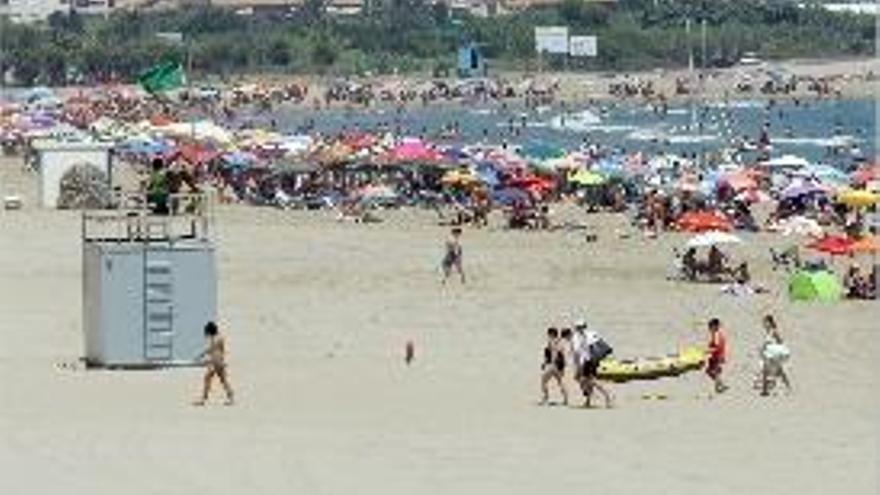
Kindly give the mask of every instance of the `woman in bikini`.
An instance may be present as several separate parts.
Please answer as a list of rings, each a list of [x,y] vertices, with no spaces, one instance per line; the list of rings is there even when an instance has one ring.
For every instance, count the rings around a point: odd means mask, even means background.
[[[541,367],[542,372],[541,379],[542,400],[539,404],[544,405],[548,403],[549,397],[548,385],[550,381],[555,380],[559,388],[563,398],[563,404],[568,405],[568,397],[567,390],[563,382],[564,372],[566,363],[564,346],[557,329],[552,327],[547,330],[547,336],[548,340],[544,350],[544,358]],[[563,332],[563,336],[570,335],[570,330],[566,328]]]

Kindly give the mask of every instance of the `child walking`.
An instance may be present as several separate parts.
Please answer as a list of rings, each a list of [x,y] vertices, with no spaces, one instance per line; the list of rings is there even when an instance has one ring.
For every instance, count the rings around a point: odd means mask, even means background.
[[[721,321],[717,318],[712,318],[708,323],[709,341],[707,349],[708,357],[706,367],[706,374],[713,380],[716,393],[721,394],[727,390],[728,386],[723,383],[722,378],[723,366],[727,358],[727,344],[725,334],[721,327]]]
[[[193,404],[202,407],[208,399],[212,383],[215,376],[217,377],[224,389],[227,397],[225,404],[231,406],[234,402],[234,393],[228,381],[228,373],[225,358],[225,339],[219,333],[218,326],[212,321],[206,324],[204,328],[204,334],[208,342],[206,349],[198,355],[198,359],[208,358],[205,362],[206,369],[203,382],[202,397]]]

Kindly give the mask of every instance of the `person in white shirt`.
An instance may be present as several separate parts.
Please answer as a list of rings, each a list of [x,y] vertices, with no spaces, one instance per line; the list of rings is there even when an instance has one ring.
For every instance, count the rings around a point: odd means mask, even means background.
[[[612,407],[611,395],[607,388],[598,381],[596,376],[600,362],[603,358],[593,359],[591,348],[603,339],[596,331],[587,331],[587,323],[583,319],[575,323],[572,341],[572,354],[575,367],[575,379],[579,384],[584,395],[585,399],[584,407],[591,407],[591,400],[594,390],[598,390],[605,400],[606,409]]]

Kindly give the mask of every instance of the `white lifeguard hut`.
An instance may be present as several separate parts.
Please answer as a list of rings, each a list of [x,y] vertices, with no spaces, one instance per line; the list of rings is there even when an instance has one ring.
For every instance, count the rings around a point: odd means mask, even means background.
[[[86,364],[90,366],[115,367],[150,367],[194,364],[204,344],[203,328],[206,323],[217,318],[217,280],[214,244],[211,239],[212,212],[209,199],[203,195],[174,195],[171,200],[182,214],[152,215],[145,207],[82,212],[83,283],[83,326]]]

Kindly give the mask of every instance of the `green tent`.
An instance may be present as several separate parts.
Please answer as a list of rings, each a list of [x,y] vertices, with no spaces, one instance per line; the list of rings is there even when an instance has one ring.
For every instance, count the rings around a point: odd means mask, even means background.
[[[789,295],[791,300],[796,301],[811,301],[816,300],[828,302],[839,300],[842,296],[843,290],[840,282],[833,273],[826,271],[800,271],[793,275],[789,282]]]

